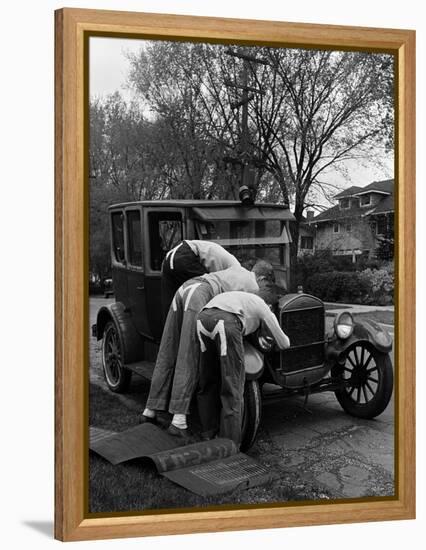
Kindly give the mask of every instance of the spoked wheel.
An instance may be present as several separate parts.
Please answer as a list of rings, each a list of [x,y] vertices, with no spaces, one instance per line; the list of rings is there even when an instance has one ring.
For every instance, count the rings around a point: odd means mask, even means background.
[[[124,392],[129,386],[131,379],[131,372],[123,366],[121,339],[116,325],[113,321],[109,321],[105,327],[102,343],[102,361],[104,373],[107,385],[113,392]]]
[[[333,374],[339,376],[342,382],[342,387],[334,393],[342,408],[348,413],[359,418],[374,418],[383,412],[387,406],[391,397],[393,388],[393,371],[389,354],[380,353],[371,343],[359,342],[347,349],[345,365],[335,367]]]
[[[245,382],[244,395],[244,400],[242,426],[242,438],[240,448],[243,451],[247,451],[254,444],[257,434],[261,418],[261,410],[262,404],[260,387],[257,380],[248,380]]]

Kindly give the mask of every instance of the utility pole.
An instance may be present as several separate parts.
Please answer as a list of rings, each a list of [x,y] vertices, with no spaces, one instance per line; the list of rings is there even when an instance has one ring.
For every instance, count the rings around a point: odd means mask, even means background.
[[[248,108],[249,102],[253,100],[256,92],[262,94],[262,91],[249,85],[249,70],[251,67],[251,63],[256,63],[267,64],[264,60],[229,49],[225,53],[237,58],[243,60],[241,84],[237,84],[229,80],[224,81],[228,86],[242,90],[241,99],[236,102],[231,104],[231,108],[236,109],[242,107],[241,120],[240,151],[238,162],[241,168],[241,186],[252,187],[250,169],[249,135],[248,122]]]
[[[242,170],[241,174],[242,180],[242,185],[248,187],[250,182],[249,183],[248,148],[248,104],[251,99],[249,99],[247,85],[248,87],[248,61],[244,59],[243,63],[242,96],[242,122],[241,145],[242,164],[241,166]]]

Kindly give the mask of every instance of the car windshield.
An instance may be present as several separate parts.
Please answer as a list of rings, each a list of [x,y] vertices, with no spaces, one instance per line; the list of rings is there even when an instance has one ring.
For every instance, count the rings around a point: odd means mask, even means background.
[[[260,259],[266,260],[274,266],[283,265],[284,261],[282,247],[276,246],[269,246],[265,247],[259,245],[254,247],[240,246],[235,245],[226,247],[239,261],[243,266],[249,269]]]
[[[289,242],[286,228],[284,223],[280,220],[256,220],[244,221],[222,220],[214,220],[216,221],[200,222],[197,223],[198,234],[201,239],[216,241],[226,248],[244,265],[249,266],[254,264],[259,259],[263,259],[268,261],[274,265],[284,266],[284,251],[282,245]]]

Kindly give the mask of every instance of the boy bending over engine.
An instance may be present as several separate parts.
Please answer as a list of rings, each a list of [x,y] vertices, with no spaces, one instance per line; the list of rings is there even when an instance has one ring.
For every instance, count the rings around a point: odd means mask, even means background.
[[[162,305],[164,318],[166,318],[171,303],[176,292],[183,283],[190,279],[206,274],[224,270],[234,266],[240,266],[240,262],[220,245],[214,242],[199,240],[184,240],[179,244],[168,252],[162,264],[162,277],[161,281]]]
[[[243,338],[259,329],[261,324],[265,326],[279,348],[284,349],[290,346],[289,338],[282,330],[274,314],[265,302],[260,296],[244,292],[235,291],[224,293],[214,297],[199,313],[197,319],[197,332],[201,349],[199,381],[199,391],[197,397],[198,407],[204,439],[210,439],[218,433],[221,437],[230,438],[239,446],[241,442],[242,409],[245,378]],[[275,303],[279,296],[274,299]]]

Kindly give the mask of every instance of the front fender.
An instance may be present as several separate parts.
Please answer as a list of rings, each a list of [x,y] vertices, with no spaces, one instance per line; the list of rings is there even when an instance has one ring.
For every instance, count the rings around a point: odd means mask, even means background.
[[[244,339],[244,356],[245,376],[247,380],[254,380],[260,378],[263,372],[264,368],[264,359],[263,354],[254,347],[251,343]]]
[[[358,342],[366,342],[370,344],[382,353],[389,353],[392,349],[393,341],[387,330],[373,320],[360,320],[354,323],[354,329],[352,335],[347,339],[343,340],[338,338],[334,332],[329,338],[326,344],[326,360],[332,362],[340,362],[345,357],[346,351],[349,347]]]
[[[123,351],[123,360],[125,364],[140,361],[143,357],[143,340],[137,331],[133,323],[130,313],[121,302],[116,302],[103,306],[99,310],[97,316],[95,335],[98,341],[102,339],[106,324],[113,319],[118,328],[121,344]]]

